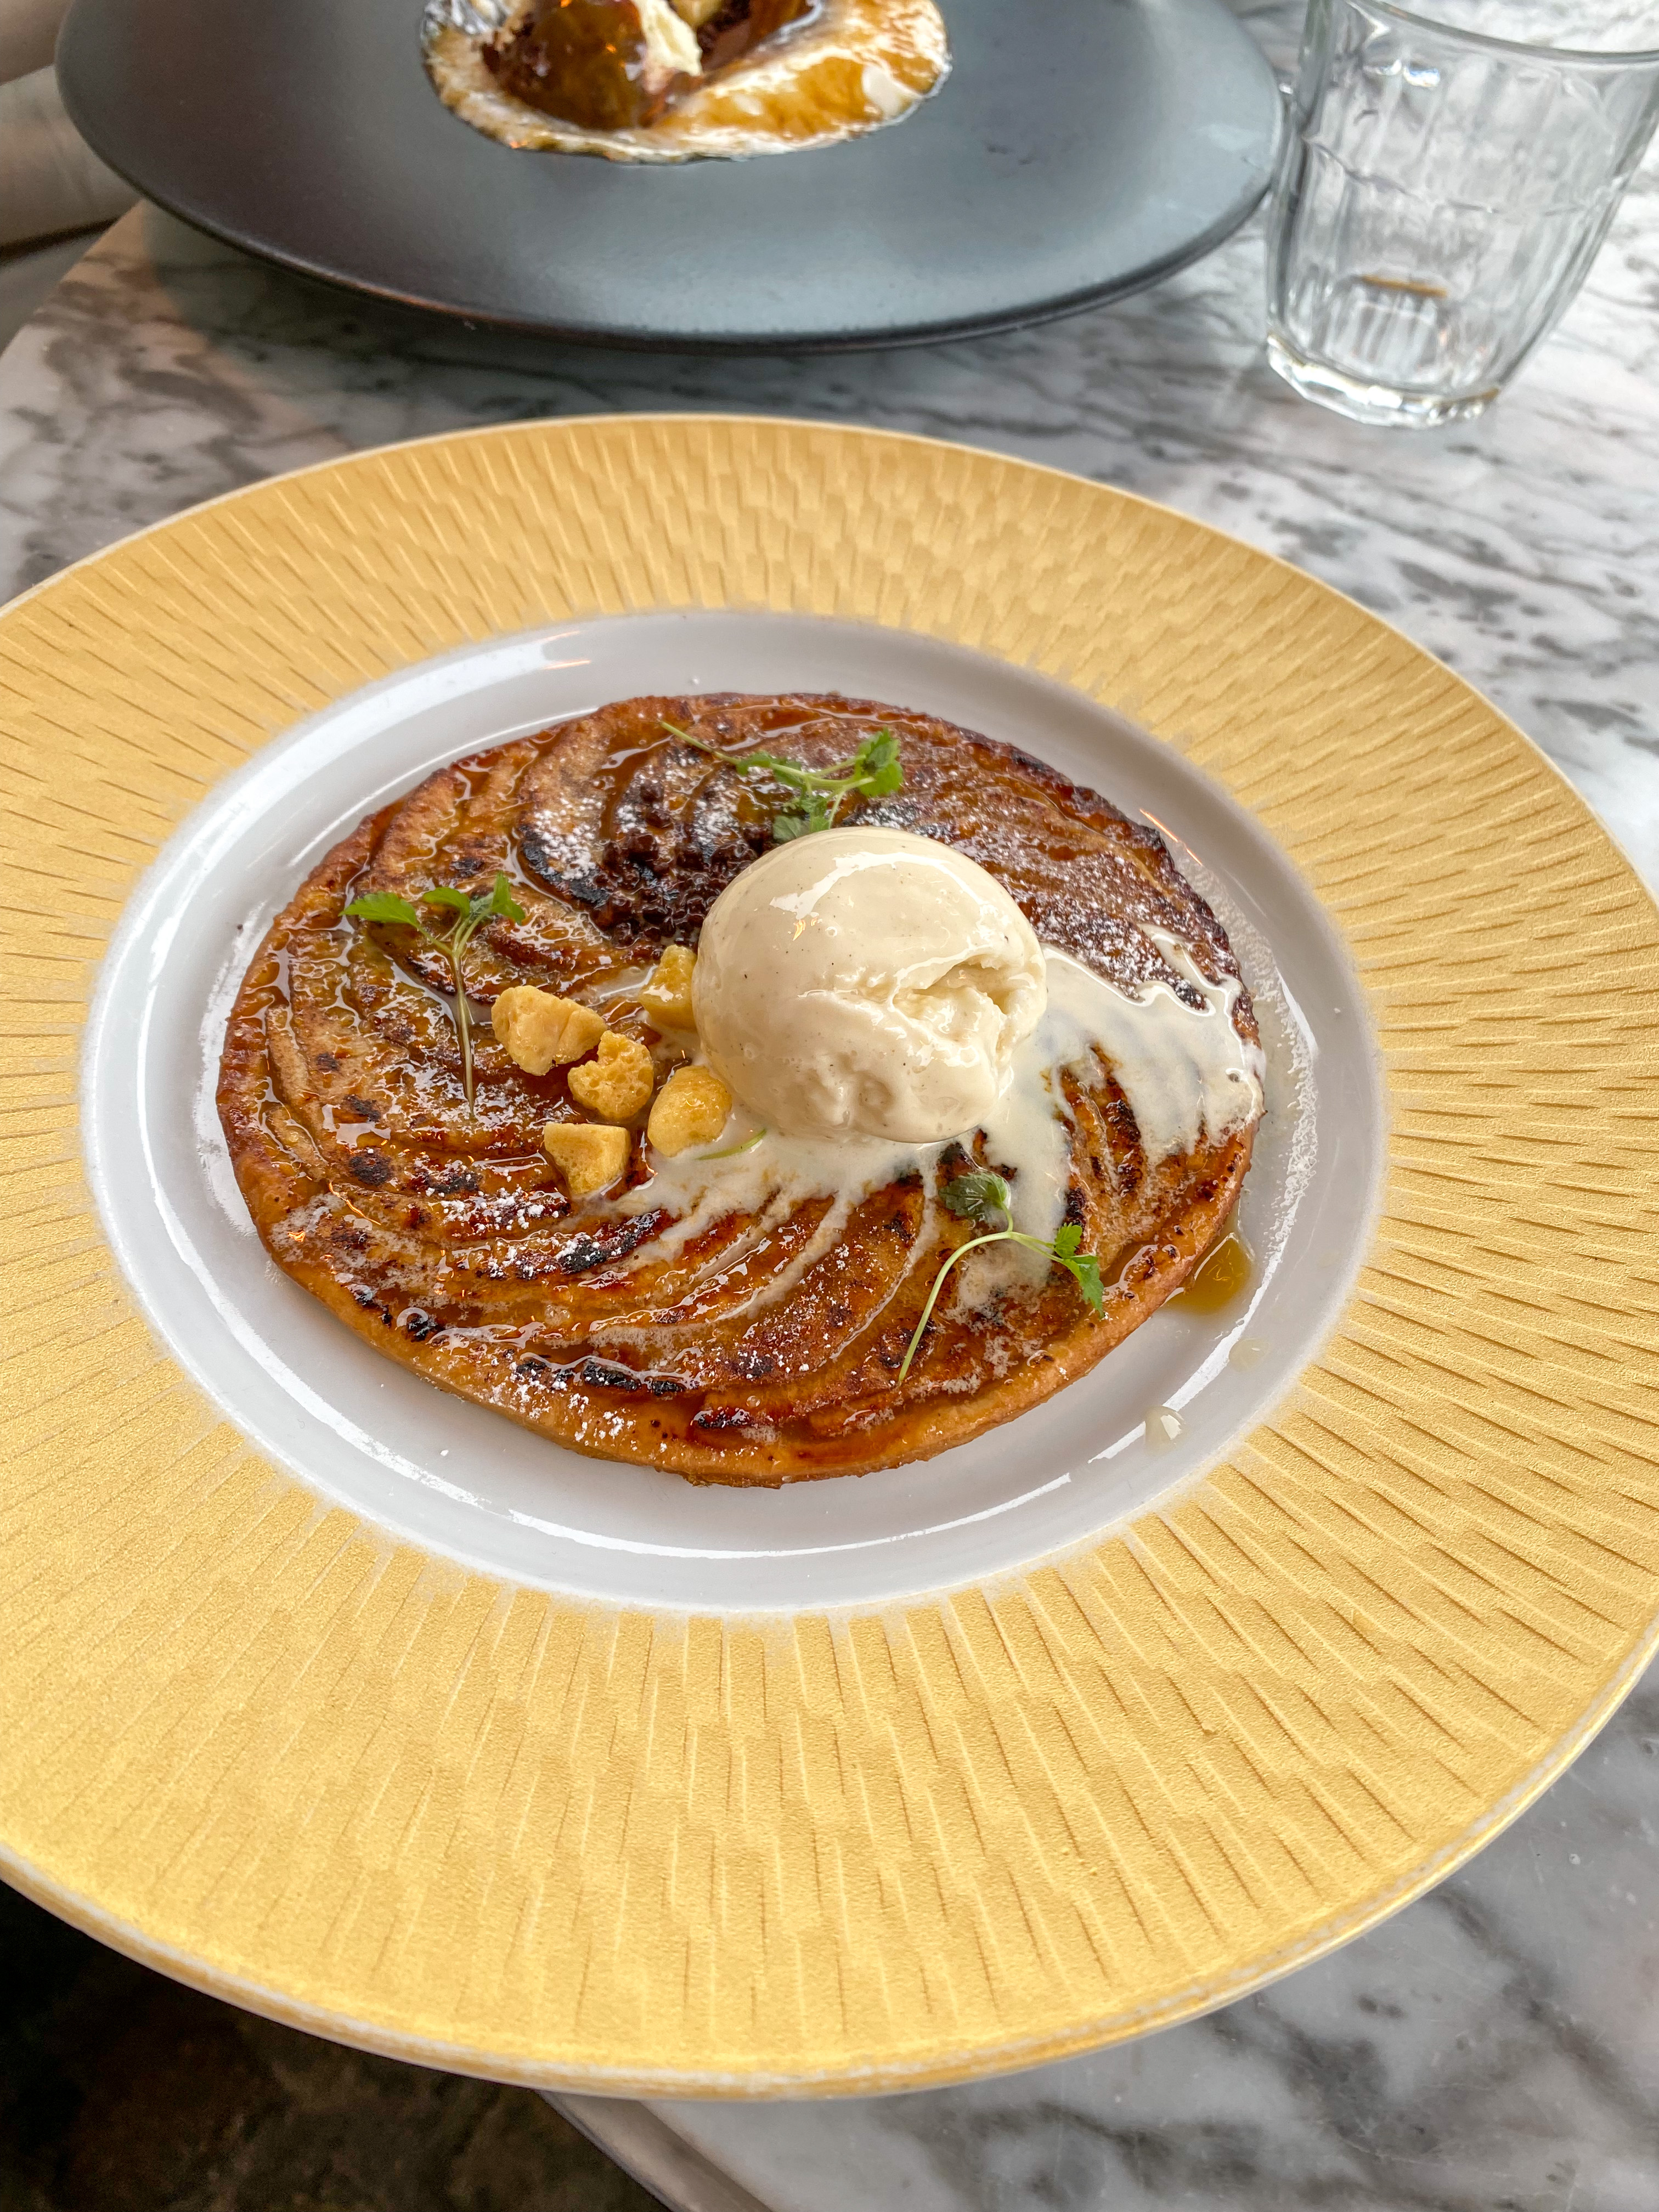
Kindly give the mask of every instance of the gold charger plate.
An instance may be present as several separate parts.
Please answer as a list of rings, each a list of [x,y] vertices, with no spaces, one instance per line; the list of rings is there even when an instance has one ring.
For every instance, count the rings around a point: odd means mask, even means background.
[[[616,418],[484,431],[363,455],[241,491],[87,561],[0,615],[6,846],[4,1554],[0,1576],[0,1844],[9,1879],[109,1942],[215,1992],[305,2027],[426,2063],[553,2087],[656,2094],[870,2092],[1061,2057],[1207,2008],[1355,1933],[1449,1869],[1540,1790],[1609,1712],[1654,1646],[1659,1598],[1659,1358],[1656,1358],[1659,916],[1603,830],[1538,752],[1468,686],[1377,621],[1302,574],[1165,510],[1042,469],[921,441],[772,421]],[[155,1346],[123,1290],[78,1165],[76,1048],[100,951],[140,872],[204,793],[296,718],[416,660],[548,621],[648,606],[769,608],[848,617],[959,642],[1063,680],[1175,745],[1260,819],[1322,900],[1364,983],[1384,1059],[1392,1130],[1382,1215],[1354,1295],[1296,1388],[1194,1487],[1082,1552],[994,1584],[829,1618],[655,1618],[510,1585],[400,1543],[264,1462]]]

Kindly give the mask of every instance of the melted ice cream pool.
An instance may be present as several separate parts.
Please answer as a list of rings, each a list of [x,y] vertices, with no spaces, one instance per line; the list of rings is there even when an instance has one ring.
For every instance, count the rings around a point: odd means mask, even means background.
[[[983,1123],[989,1159],[1016,1170],[1011,1186],[1013,1226],[1047,1242],[1062,1224],[1069,1175],[1069,1139],[1061,1079],[1071,1070],[1089,1081],[1103,1055],[1135,1117],[1149,1167],[1254,1121],[1262,1111],[1266,1066],[1261,1048],[1240,1036],[1231,1017],[1243,987],[1236,977],[1209,981],[1184,939],[1155,927],[1144,932],[1172,971],[1202,1000],[1194,1006],[1158,981],[1131,995],[1060,950],[1043,947],[1048,1003],[1032,1033],[1014,1053],[1009,1085]],[[915,1145],[866,1137],[787,1137],[763,1130],[757,1116],[740,1107],[709,1152],[654,1158],[654,1176],[617,1201],[625,1213],[664,1207],[675,1218],[653,1249],[666,1257],[735,1209],[750,1218],[745,1243],[758,1243],[811,1199],[831,1201],[811,1242],[753,1299],[757,1307],[777,1302],[842,1235],[853,1210],[867,1194],[915,1170],[930,1184],[945,1143]],[[999,1267],[1030,1271],[1030,1261],[998,1247]]]

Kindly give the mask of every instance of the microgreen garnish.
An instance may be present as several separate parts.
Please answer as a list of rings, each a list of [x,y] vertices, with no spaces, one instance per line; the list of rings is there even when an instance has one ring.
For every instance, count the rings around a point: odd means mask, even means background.
[[[701,1160],[715,1160],[735,1157],[752,1150],[767,1136],[768,1131],[763,1127],[747,1138],[727,1147],[702,1152],[695,1156]]]
[[[1000,1216],[1005,1228],[1011,1226],[1011,1194],[1005,1178],[991,1171],[973,1170],[955,1176],[942,1194],[946,1209],[956,1216],[989,1228]]]
[[[454,990],[453,1018],[461,1052],[464,1086],[469,1115],[474,1111],[474,1083],[471,1029],[463,965],[464,956],[473,934],[484,921],[498,917],[517,921],[525,920],[524,911],[513,897],[506,874],[496,873],[492,889],[470,893],[452,886],[435,886],[426,890],[414,905],[396,893],[380,891],[366,893],[345,906],[346,916],[375,923],[413,928],[423,942],[442,955],[449,969]],[[435,927],[421,908],[434,908],[448,915],[447,923]]]
[[[944,1190],[944,1204],[954,1215],[980,1225],[986,1231],[956,1248],[941,1264],[898,1371],[897,1382],[905,1381],[949,1272],[971,1251],[1007,1240],[1043,1255],[1069,1273],[1092,1312],[1103,1310],[1104,1293],[1097,1255],[1079,1252],[1082,1232],[1076,1224],[1064,1224],[1051,1243],[1012,1227],[1012,1196],[1005,1178],[992,1172],[977,1170],[957,1176]]]
[[[829,771],[818,771],[764,751],[734,758],[663,718],[660,726],[679,740],[725,763],[740,774],[756,772],[769,777],[791,795],[787,804],[773,815],[773,838],[779,842],[833,827],[845,802],[851,797],[878,798],[902,788],[904,778],[896,733],[885,727],[862,738],[853,757]]]

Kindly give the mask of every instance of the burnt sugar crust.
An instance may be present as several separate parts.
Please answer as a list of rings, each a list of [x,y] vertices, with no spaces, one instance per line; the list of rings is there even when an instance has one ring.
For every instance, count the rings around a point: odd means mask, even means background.
[[[648,1158],[636,1133],[624,1190],[572,1206],[539,1142],[546,1121],[575,1115],[563,1071],[529,1076],[477,1025],[476,1116],[468,1115],[442,959],[343,915],[356,896],[509,878],[525,919],[488,923],[469,953],[470,996],[482,1006],[514,983],[605,1000],[608,1021],[648,1045],[665,1073],[684,1048],[653,1029],[629,988],[668,943],[693,944],[714,899],[770,842],[770,817],[754,785],[708,752],[765,750],[827,769],[883,727],[898,735],[904,787],[847,815],[944,839],[986,867],[1020,904],[1039,935],[1128,991],[1155,981],[1194,1002],[1147,932],[1180,937],[1212,982],[1238,975],[1224,931],[1154,832],[1019,750],[927,715],[872,702],[806,695],[636,699],[459,760],[362,824],[317,866],[273,924],[246,972],[227,1030],[217,1103],[240,1188],[272,1258],[383,1356],[576,1450],[670,1469],[696,1482],[764,1485],[877,1469],[927,1457],[1012,1419],[1088,1370],[1184,1282],[1225,1222],[1249,1163],[1254,1126],[1153,1165],[1146,1161],[1131,1110],[1104,1065],[1065,1082],[1071,1144],[1067,1212],[1109,1285],[1098,1318],[1060,1269],[974,1308],[944,1299],[903,1384],[896,1374],[939,1263],[971,1231],[940,1204],[940,1186],[984,1149],[982,1139],[860,1199],[828,1249],[799,1266],[830,1202],[817,1197],[763,1223],[736,1208],[678,1243],[668,1209],[650,1203]],[[1257,1041],[1249,994],[1239,991],[1231,1018],[1243,1037]]]

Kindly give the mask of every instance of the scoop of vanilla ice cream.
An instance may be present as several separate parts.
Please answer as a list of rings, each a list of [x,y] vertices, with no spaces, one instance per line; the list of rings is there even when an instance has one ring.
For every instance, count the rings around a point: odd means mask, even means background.
[[[908,1143],[933,1142],[969,1132],[989,1116],[1009,1082],[1014,1050],[1035,1029],[1046,1003],[1045,957],[1032,928],[1010,896],[981,866],[944,844],[905,832],[873,826],[808,834],[777,847],[736,878],[714,905],[702,932],[693,981],[694,1017],[706,1055],[737,1095],[771,1131],[794,1137],[867,1136]]]

